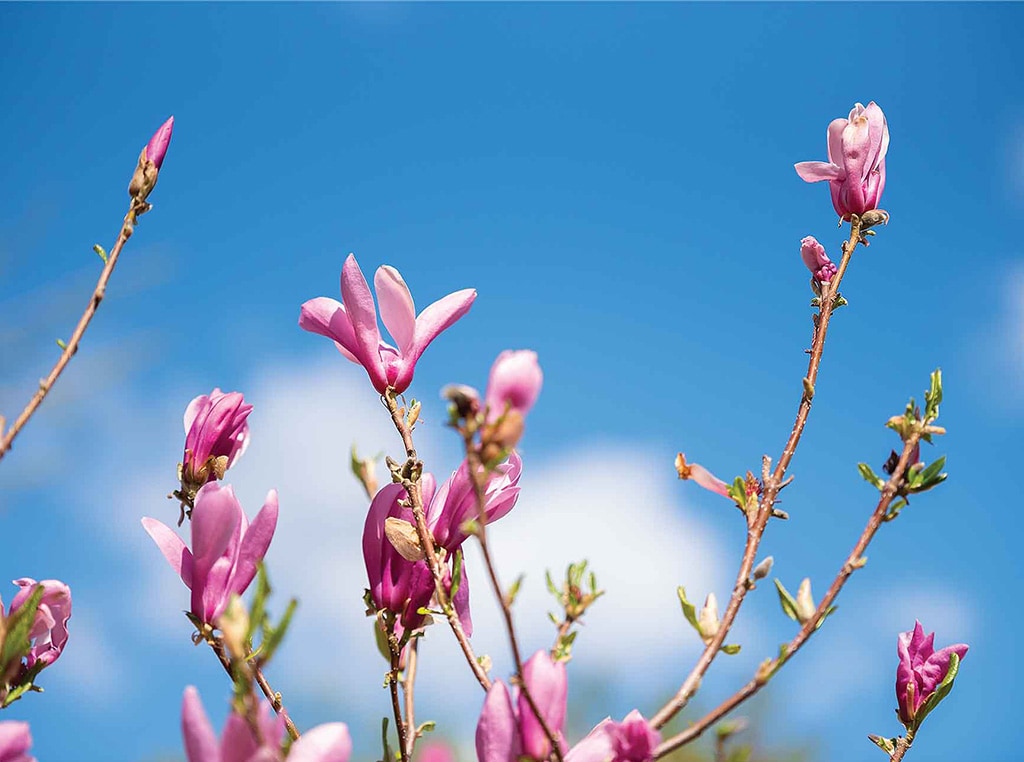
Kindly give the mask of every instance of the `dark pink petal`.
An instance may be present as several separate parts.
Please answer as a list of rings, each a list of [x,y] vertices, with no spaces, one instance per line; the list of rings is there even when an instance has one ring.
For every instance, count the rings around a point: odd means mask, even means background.
[[[469,602],[469,586],[467,569],[464,563],[461,569],[461,579],[460,584],[455,594],[452,598],[452,603],[457,613],[464,631],[467,637],[472,637],[473,631],[473,625]]]
[[[380,266],[376,272],[374,280],[381,318],[402,354],[410,350],[415,335],[416,317],[414,302],[408,287],[397,270],[389,266]]]
[[[338,301],[325,297],[310,299],[302,305],[300,312],[299,326],[304,330],[324,336],[333,340],[341,353],[348,359],[357,364],[361,364],[356,355],[358,348],[354,330],[343,305]]]
[[[654,752],[661,740],[660,733],[650,727],[647,722],[637,710],[632,710],[621,723],[616,723],[613,735],[616,762],[648,762],[653,759]]]
[[[521,752],[521,742],[518,730],[517,717],[506,685],[501,681],[495,681],[487,693],[482,711],[478,721],[475,738],[478,762],[517,762]]]
[[[172,115],[157,131],[152,137],[146,147],[146,157],[160,170],[170,142],[173,130],[174,118]]]
[[[380,489],[372,501],[365,521],[362,542],[363,555],[370,589],[378,606],[386,606],[381,597],[383,579],[383,556],[385,545],[388,541],[384,533],[384,523],[397,503],[398,499],[405,496],[405,491],[401,484],[391,483]]]
[[[208,579],[233,540],[239,535],[243,511],[230,486],[222,486],[217,482],[209,482],[198,491],[191,521],[193,562],[192,611],[198,616],[205,616],[204,612],[208,612],[207,604],[219,608],[227,580],[223,577],[224,563],[220,564],[216,578]],[[205,592],[209,582],[215,582],[215,588],[209,597]],[[234,564],[234,559],[228,559],[228,575]]]
[[[192,588],[192,569],[193,565],[192,554],[178,535],[171,529],[158,520],[146,517],[142,519],[143,527],[154,541],[175,572],[179,575],[187,587]]]
[[[185,688],[182,707],[182,729],[187,762],[221,762],[217,739],[202,704],[199,694],[193,686]]]
[[[559,738],[564,730],[567,696],[567,676],[564,662],[554,662],[547,651],[542,650],[534,654],[523,666],[523,679],[549,729]],[[520,694],[517,703],[524,754],[539,760],[547,759],[552,750],[546,734],[524,695]]]
[[[292,746],[288,755],[288,762],[349,762],[352,750],[352,742],[347,726],[343,723],[336,722],[320,725],[304,733]],[[420,762],[424,760],[424,754],[420,753],[419,758]]]
[[[356,346],[352,351],[367,371],[376,389],[383,394],[388,385],[380,354],[381,339],[377,322],[376,309],[367,283],[354,256],[350,254],[343,267],[341,282],[343,302],[354,332]]]
[[[246,590],[256,573],[258,565],[267,552],[275,531],[279,512],[277,491],[272,489],[268,493],[264,504],[250,526],[246,529],[241,541],[237,562],[230,584],[230,591],[240,595]]]

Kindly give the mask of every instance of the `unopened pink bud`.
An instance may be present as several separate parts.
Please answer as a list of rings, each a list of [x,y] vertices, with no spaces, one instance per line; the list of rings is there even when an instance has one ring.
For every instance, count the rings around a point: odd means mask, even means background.
[[[0,721],[0,762],[36,762],[35,758],[27,755],[32,743],[32,739],[28,723],[19,721],[9,721]]]
[[[40,582],[30,578],[21,578],[13,582],[21,588],[11,602],[10,613],[15,612],[30,598],[37,585],[43,586],[43,593],[28,636],[33,644],[26,656],[26,667],[30,669],[38,662],[48,665],[54,662],[61,654],[68,640],[68,621],[71,617],[72,601],[70,587],[57,580],[44,580]]]
[[[898,703],[898,714],[901,721],[908,727],[915,723],[919,709],[935,691],[946,676],[954,653],[962,660],[968,651],[968,644],[955,644],[936,651],[934,647],[934,632],[926,636],[919,620],[913,630],[898,635],[898,652],[899,662],[896,675],[896,691]]]
[[[154,164],[158,170],[161,168],[165,156],[172,136],[174,121],[174,117],[170,116],[161,126],[152,137],[146,147],[145,152],[146,158]]]
[[[823,246],[812,236],[807,236],[801,240],[801,256],[804,263],[811,272],[816,280],[820,282],[829,282],[837,272],[837,268],[827,255]]]

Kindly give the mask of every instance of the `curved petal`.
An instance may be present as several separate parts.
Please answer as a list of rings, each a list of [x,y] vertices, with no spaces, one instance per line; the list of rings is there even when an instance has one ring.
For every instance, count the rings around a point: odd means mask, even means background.
[[[457,613],[465,633],[467,637],[472,637],[473,631],[473,625],[469,602],[469,586],[467,569],[464,561],[461,570],[461,577],[460,584],[455,594],[452,598],[452,603]]]
[[[479,718],[475,738],[478,762],[516,762],[520,756],[521,742],[519,737],[517,717],[506,685],[500,680],[494,682],[487,693],[482,711]]]
[[[397,391],[401,392],[407,389],[413,378],[415,365],[424,351],[436,337],[468,312],[477,295],[475,289],[465,289],[449,295],[431,304],[417,316],[413,341],[407,350],[403,353],[393,385]]]
[[[376,389],[382,393],[386,390],[387,380],[380,354],[381,337],[377,323],[376,309],[367,283],[354,256],[350,254],[343,267],[341,282],[343,302],[353,330],[356,345],[352,350],[369,375]]]
[[[815,182],[841,179],[845,177],[845,173],[842,168],[833,164],[817,161],[808,161],[795,164],[794,166],[797,173],[801,178],[807,182]]]
[[[231,591],[241,595],[249,585],[256,574],[257,566],[266,554],[274,534],[278,517],[278,495],[276,490],[272,489],[268,493],[263,506],[242,538],[236,566],[230,584]]]
[[[220,762],[217,740],[211,725],[202,705],[198,692],[192,685],[185,689],[182,707],[182,730],[187,762]]]
[[[384,558],[383,557],[384,545],[387,541],[384,532],[385,521],[399,498],[406,493],[401,484],[391,483],[380,489],[372,500],[364,525],[362,544],[364,562],[367,572],[369,585],[378,606],[385,604],[380,597],[383,575]]]
[[[346,724],[337,722],[320,725],[306,732],[292,745],[288,757],[288,762],[349,762],[352,750],[352,741]]]
[[[178,535],[171,529],[158,520],[146,517],[141,520],[144,528],[156,544],[173,569],[177,572],[186,586],[192,588],[192,569],[193,565],[192,554]]]
[[[186,408],[183,421],[186,435],[188,434],[193,424],[199,415],[207,411],[213,405],[209,395],[201,395],[194,398]],[[221,389],[215,388],[213,393],[219,393]]]
[[[827,130],[827,152],[829,163],[838,167],[842,170],[845,166],[845,161],[843,152],[842,135],[849,121],[848,119],[838,118],[831,122]]]
[[[615,725],[610,718],[605,718],[583,739],[569,750],[565,757],[565,762],[607,762],[614,758],[614,749],[612,739],[612,735]]]
[[[564,729],[567,698],[567,676],[564,662],[553,660],[547,651],[542,650],[535,653],[523,666],[523,679],[534,701],[548,728],[559,739]],[[524,753],[536,759],[546,759],[551,753],[550,742],[532,708],[521,692],[518,698],[518,709]]]
[[[335,300],[325,297],[318,297],[305,302],[300,309],[299,327],[304,330],[324,336],[333,340],[341,353],[349,360],[361,364],[355,353],[358,348],[354,330],[343,305]]]
[[[397,270],[389,266],[380,266],[376,272],[374,282],[381,318],[402,354],[407,353],[413,344],[416,322],[415,308],[412,296],[406,284]]]
[[[193,613],[200,615],[204,607],[199,602],[207,600],[205,590],[211,571],[240,533],[243,512],[230,486],[223,486],[216,482],[210,482],[200,489],[196,497],[192,517],[192,550],[193,556],[192,591]],[[229,559],[228,574],[234,565],[234,559]]]

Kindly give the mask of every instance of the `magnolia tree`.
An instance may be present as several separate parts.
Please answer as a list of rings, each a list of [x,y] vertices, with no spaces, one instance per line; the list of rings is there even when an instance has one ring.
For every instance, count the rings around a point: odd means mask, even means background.
[[[733,591],[723,610],[712,593],[698,606],[678,587],[682,615],[705,646],[675,694],[663,705],[647,704],[620,718],[606,718],[580,740],[565,737],[570,667],[577,626],[602,594],[585,561],[571,565],[560,585],[547,578],[560,607],[551,648],[526,655],[519,645],[513,612],[519,583],[502,584],[488,538],[517,503],[524,462],[516,450],[544,380],[536,352],[507,349],[492,363],[485,392],[456,383],[441,391],[449,406],[448,424],[462,443],[463,460],[441,481],[417,455],[415,439],[421,404],[407,394],[431,343],[470,311],[477,295],[474,289],[456,290],[417,313],[410,290],[397,269],[383,264],[374,273],[376,300],[354,255],[346,258],[341,271],[341,299],[313,298],[300,307],[299,327],[330,339],[344,358],[363,367],[398,435],[386,461],[389,483],[378,485],[373,461],[352,454],[352,469],[367,495],[362,546],[367,580],[350,579],[337,596],[357,607],[361,587],[367,615],[373,617],[387,694],[365,687],[385,715],[381,749],[364,749],[361,757],[403,761],[452,759],[449,749],[422,739],[434,723],[417,724],[414,689],[422,637],[454,637],[482,694],[474,744],[479,762],[647,762],[665,757],[715,728],[718,760],[746,760],[750,750],[733,740],[743,723],[729,715],[768,683],[822,626],[846,582],[867,560],[864,551],[882,526],[896,519],[911,497],[943,482],[944,457],[925,464],[920,445],[946,432],[937,423],[942,395],[940,371],[933,372],[921,406],[912,400],[886,424],[900,440],[877,475],[865,462],[858,469],[879,492],[866,524],[824,595],[815,601],[808,578],[797,584],[795,595],[775,579],[782,611],[795,622],[795,633],[734,693],[674,736],[664,728],[692,700],[717,657],[740,650],[728,638],[749,592],[770,575],[773,560],[758,553],[769,524],[788,517],[777,505],[812,408],[830,322],[846,301],[839,290],[855,254],[890,218],[879,206],[885,183],[889,132],[883,111],[872,101],[827,126],[827,160],[796,163],[796,173],[807,182],[827,181],[833,207],[850,232],[835,261],[812,235],[799,242],[799,253],[810,274],[812,325],[807,373],[801,380],[795,421],[778,458],[764,456],[759,466],[727,483],[680,453],[674,458],[679,477],[722,496],[738,508],[747,530]],[[274,537],[280,507],[273,488],[251,521],[225,478],[250,444],[249,406],[241,393],[216,390],[198,396],[185,406],[183,451],[173,495],[181,508],[176,527],[140,516],[143,527],[190,593],[188,616],[196,643],[205,643],[229,677],[231,712],[218,739],[194,687],[184,687],[180,725],[189,762],[347,762],[353,753],[349,730],[341,721],[303,730],[269,682],[266,669],[282,644],[296,606],[293,599],[278,620],[268,614],[269,583],[263,559]],[[63,581],[22,579],[6,613],[0,608],[0,704],[5,707],[35,691],[42,672],[58,660],[68,639],[73,596]],[[968,647],[962,643],[937,649],[919,621],[908,632],[896,634],[895,704],[903,735],[868,737],[893,762],[905,758],[925,719],[949,693]],[[105,293],[109,278],[153,191],[171,139],[174,118],[167,120],[143,149],[129,187],[130,206],[112,251],[94,247],[104,264],[96,289],[57,362],[21,413],[8,428],[0,418],[1,459],[71,360]],[[474,651],[470,577],[476,594],[496,597],[514,667],[512,675],[494,675],[489,660]],[[28,724],[0,721],[0,762],[31,761]],[[468,542],[479,545],[483,567],[470,569],[462,553]]]

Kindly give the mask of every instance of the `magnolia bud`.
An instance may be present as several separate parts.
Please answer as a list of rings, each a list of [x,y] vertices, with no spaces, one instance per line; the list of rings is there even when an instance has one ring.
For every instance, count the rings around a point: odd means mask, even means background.
[[[754,569],[752,575],[754,580],[760,580],[766,578],[771,571],[774,561],[773,556],[768,556],[759,563]]]
[[[698,622],[698,627],[702,640],[707,644],[716,636],[719,630],[720,623],[717,600],[714,593],[709,593],[699,615]]]
[[[812,597],[811,582],[809,578],[805,578],[799,586],[796,598],[796,611],[798,620],[802,625],[813,618],[816,612],[816,606]]]

